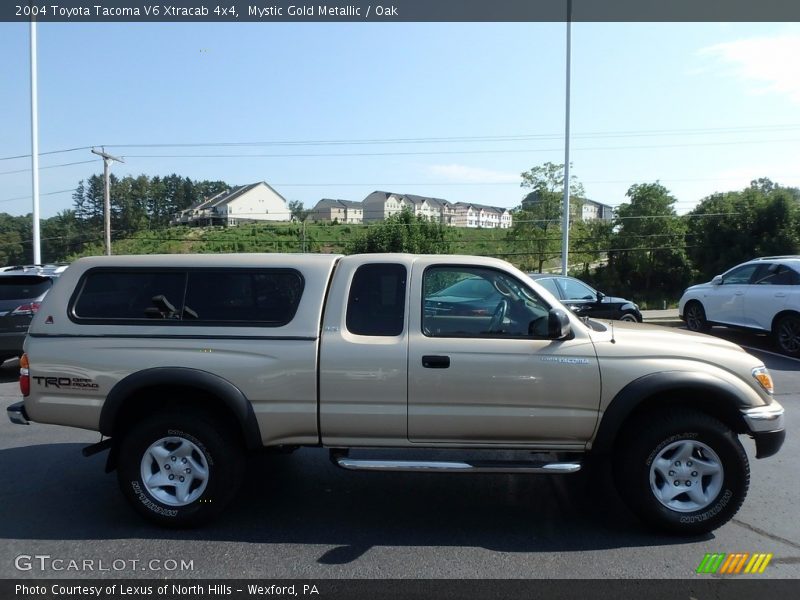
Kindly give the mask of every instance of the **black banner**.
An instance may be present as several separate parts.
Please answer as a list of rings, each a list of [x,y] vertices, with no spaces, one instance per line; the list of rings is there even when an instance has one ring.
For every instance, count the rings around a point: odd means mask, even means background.
[[[353,0],[177,0],[161,3],[138,0],[44,0],[37,2],[9,0],[0,5],[0,21],[29,21],[32,17],[41,22],[363,22],[555,22],[570,19],[577,22],[651,22],[665,21],[756,22],[800,21],[800,3],[796,0],[388,0],[384,2]]]
[[[723,579],[699,577],[691,580],[374,580],[146,580],[73,579],[69,580],[1,580],[0,585],[0,599],[25,598],[40,600],[83,600],[89,598],[105,600],[137,600],[147,598],[166,600],[214,599],[251,600],[259,599],[354,600],[490,599],[515,600],[616,600],[624,598],[643,598],[649,600],[745,600],[760,598],[791,598],[800,596],[800,582],[793,580],[763,580],[733,576]]]

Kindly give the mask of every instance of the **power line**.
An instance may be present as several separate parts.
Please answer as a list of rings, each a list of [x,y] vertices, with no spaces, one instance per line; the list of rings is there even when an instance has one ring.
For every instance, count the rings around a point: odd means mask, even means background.
[[[361,145],[431,143],[475,142],[494,141],[502,142],[509,141],[556,140],[563,139],[563,133],[551,133],[547,134],[524,134],[485,136],[454,136],[394,138],[337,139],[321,140],[282,140],[239,142],[154,143],[122,144],[107,144],[108,147],[121,148],[172,147],[227,147],[292,146]],[[800,124],[776,124],[769,125],[717,128],[696,128],[629,131],[603,131],[576,133],[571,137],[582,139],[695,135],[721,134],[725,135],[758,132],[786,131],[800,129]]]
[[[40,167],[40,170],[57,168],[61,167],[77,165],[93,163],[97,163],[97,160],[89,160],[85,161],[80,161],[53,165],[42,167]],[[0,172],[0,175],[6,175],[20,173],[30,172],[32,170],[29,168],[25,169],[22,169],[10,171]]]
[[[31,199],[31,196],[22,196],[0,200],[0,203],[2,203],[20,200],[27,200]],[[40,196],[46,196],[74,192],[74,189],[66,189],[68,190],[63,190],[45,193],[40,194]]]
[[[564,149],[559,148],[496,149],[425,151],[391,152],[316,153],[290,154],[195,154],[191,155],[173,154],[127,154],[125,158],[194,158],[277,158],[362,157],[401,156],[452,155],[495,154],[519,154],[539,152],[556,152]],[[800,141],[796,138],[784,138],[784,139],[689,143],[671,144],[589,147],[574,148],[578,151],[605,151],[639,149],[658,149],[756,144],[794,143]]]
[[[56,154],[65,153],[89,149],[92,147],[86,146],[80,147],[65,149],[56,150],[38,153],[39,156]],[[12,156],[4,157],[0,157],[0,161],[11,160],[16,159],[29,158],[33,155],[30,154],[25,154],[21,155]]]

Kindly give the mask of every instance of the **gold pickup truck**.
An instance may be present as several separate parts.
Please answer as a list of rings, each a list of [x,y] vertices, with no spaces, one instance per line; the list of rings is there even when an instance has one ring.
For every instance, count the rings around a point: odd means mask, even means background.
[[[656,527],[690,535],[709,531],[730,520],[744,501],[749,481],[749,464],[738,435],[753,437],[759,459],[776,453],[785,439],[783,409],[773,398],[772,380],[764,364],[735,345],[707,336],[639,324],[581,319],[564,308],[548,291],[505,261],[473,256],[239,254],[97,257],[81,259],[68,268],[44,300],[26,339],[20,382],[25,401],[8,408],[11,421],[59,424],[99,431],[102,440],[84,450],[86,455],[109,449],[107,469],[117,471],[122,492],[139,512],[159,525],[195,525],[223,512],[247,473],[245,453],[263,447],[325,446],[337,466],[355,470],[479,473],[575,473],[600,459],[609,458],[620,494],[637,515]],[[439,458],[442,448],[457,456],[450,461]]]

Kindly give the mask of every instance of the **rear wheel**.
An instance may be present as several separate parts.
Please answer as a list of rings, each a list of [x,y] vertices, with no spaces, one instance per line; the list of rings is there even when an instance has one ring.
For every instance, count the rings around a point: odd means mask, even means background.
[[[679,534],[694,535],[705,533],[720,527],[734,516],[745,499],[749,484],[749,465],[747,457],[735,433],[719,421],[705,414],[688,410],[677,410],[671,413],[660,412],[640,419],[630,427],[616,448],[614,470],[617,487],[626,504],[644,521],[658,528]]]
[[[773,334],[778,348],[784,353],[790,356],[796,357],[800,356],[800,316],[796,315],[788,315],[779,319],[776,324]]]
[[[122,439],[119,452],[118,479],[122,492],[137,511],[149,520],[160,525],[179,527],[196,525],[209,520],[221,512],[235,495],[242,480],[245,457],[241,442],[231,429],[209,415],[164,413],[138,423]]]
[[[692,301],[687,303],[684,309],[684,315],[687,328],[691,331],[703,333],[709,331],[711,327],[707,321],[704,309],[701,303],[697,301]]]

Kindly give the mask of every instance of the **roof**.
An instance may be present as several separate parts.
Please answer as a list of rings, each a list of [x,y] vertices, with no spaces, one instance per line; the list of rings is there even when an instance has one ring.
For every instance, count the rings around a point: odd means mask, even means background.
[[[358,209],[364,208],[361,202],[338,199],[321,199],[313,208],[312,210],[318,210],[326,208],[335,208]]]
[[[376,190],[368,195],[361,204],[377,202],[385,202],[390,196],[394,196],[402,201],[404,200],[414,205],[419,205],[426,202],[440,208],[452,207],[454,204],[444,199],[422,196],[414,194],[403,194]]]
[[[369,194],[361,203],[364,204],[378,201],[379,202],[385,202],[392,193],[383,191],[376,190]]]
[[[440,207],[446,207],[452,204],[446,200],[432,197],[427,197],[411,194],[405,194],[401,197],[407,200],[413,204],[421,204],[426,201],[430,204]]]
[[[192,206],[188,210],[201,210],[213,208],[229,204],[230,202],[261,185],[265,186],[285,202],[287,200],[264,181],[236,187],[230,190],[222,192],[203,200]]]
[[[610,205],[604,203],[589,199],[584,199],[583,202],[591,204],[611,210],[615,208]]]

